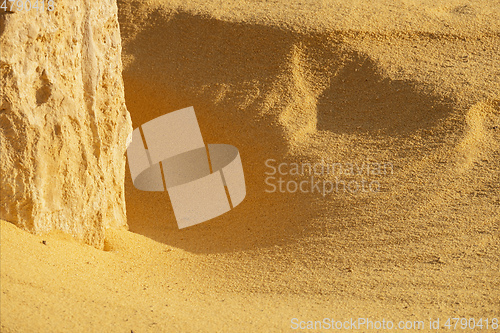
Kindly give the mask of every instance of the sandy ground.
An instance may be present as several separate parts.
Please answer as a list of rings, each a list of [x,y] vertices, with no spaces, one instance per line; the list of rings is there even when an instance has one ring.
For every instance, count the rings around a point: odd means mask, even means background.
[[[247,197],[241,205],[216,220],[178,231],[167,194],[140,192],[126,179],[127,216],[130,230],[108,230],[104,251],[77,243],[65,234],[31,235],[4,221],[1,226],[1,332],[294,332],[292,318],[304,320],[368,318],[374,321],[424,321],[428,331],[430,318],[439,318],[442,330],[447,318],[500,318],[500,72],[499,1],[378,1],[367,4],[361,1],[283,1],[201,2],[160,1],[140,2],[118,1],[124,49],[126,102],[135,127],[162,114],[194,105],[205,142],[233,144],[241,153],[247,185]],[[377,181],[379,191],[318,193],[269,193],[267,159],[282,163],[339,163],[343,165],[391,165],[385,172],[318,175],[319,182]],[[309,175],[282,175],[287,182],[309,180]]]

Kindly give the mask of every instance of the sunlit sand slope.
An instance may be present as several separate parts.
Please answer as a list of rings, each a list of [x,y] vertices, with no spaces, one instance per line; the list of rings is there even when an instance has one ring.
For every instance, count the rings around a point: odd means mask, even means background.
[[[247,186],[247,197],[237,208],[219,218],[179,231],[167,194],[136,191],[128,175],[125,185],[129,231],[108,231],[104,252],[51,236],[48,246],[40,243],[43,238],[27,235],[6,224],[2,224],[2,326],[27,331],[16,319],[16,309],[67,308],[77,322],[90,330],[110,324],[110,330],[202,332],[290,331],[292,317],[317,321],[329,316],[345,320],[361,316],[395,321],[453,317],[498,317],[500,293],[500,230],[500,118],[499,91],[500,45],[493,4],[451,5],[415,1],[393,7],[389,2],[378,2],[365,9],[374,16],[364,18],[358,3],[339,5],[336,13],[332,3],[322,2],[323,9],[313,12],[311,5],[290,5],[241,2],[234,4],[155,2],[147,5],[125,0],[119,4],[124,51],[124,77],[126,101],[135,127],[162,114],[194,105],[205,143],[229,143],[240,150]],[[321,185],[378,183],[377,190],[334,190],[329,193],[310,192],[311,175],[283,175],[285,192],[268,193],[281,175],[268,175],[283,162],[282,171],[289,173],[294,165],[339,163],[343,173],[313,175]],[[51,310],[45,315],[35,314],[26,326],[47,327],[56,316],[59,330],[74,322]],[[286,183],[308,181],[309,193],[286,191]],[[18,252],[22,270],[12,266]],[[37,267],[36,282],[30,282],[33,267]]]

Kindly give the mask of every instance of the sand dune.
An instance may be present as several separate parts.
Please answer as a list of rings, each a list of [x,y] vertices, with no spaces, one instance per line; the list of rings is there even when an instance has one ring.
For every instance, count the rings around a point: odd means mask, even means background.
[[[399,5],[383,0],[364,7],[361,2],[295,2],[187,3],[118,1],[123,44],[125,99],[134,127],[165,113],[194,105],[205,142],[233,144],[240,150],[247,186],[246,201],[223,216],[191,228],[178,230],[167,194],[136,191],[127,172],[125,186],[129,231],[108,230],[103,252],[56,235],[32,236],[2,221],[2,332],[46,331],[221,332],[291,332],[290,319],[317,320],[332,318],[370,317],[377,320],[426,320],[438,317],[498,317],[500,293],[500,191],[500,115],[498,3],[447,1],[407,1]],[[363,177],[381,184],[378,192],[300,193],[266,193],[267,159],[280,163],[390,164],[390,171],[383,174],[343,174],[341,180],[361,182]],[[317,181],[337,182],[338,174],[317,175]],[[287,181],[306,181],[310,176],[284,176]]]

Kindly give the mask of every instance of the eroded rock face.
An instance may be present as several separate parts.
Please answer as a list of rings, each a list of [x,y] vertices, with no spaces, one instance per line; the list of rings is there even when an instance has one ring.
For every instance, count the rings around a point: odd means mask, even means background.
[[[122,75],[121,48],[116,1],[54,0],[51,11],[46,0],[44,10],[11,8],[9,2],[7,11],[0,9],[0,138],[1,142],[0,177],[0,217],[34,233],[42,233],[57,229],[70,233],[80,240],[97,247],[102,247],[105,227],[126,227],[124,184],[126,138],[131,131],[131,121],[125,105]]]

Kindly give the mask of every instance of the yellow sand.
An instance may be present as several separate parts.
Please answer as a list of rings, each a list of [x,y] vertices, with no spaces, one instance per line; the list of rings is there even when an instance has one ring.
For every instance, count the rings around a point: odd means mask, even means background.
[[[193,105],[206,143],[230,143],[240,150],[247,183],[247,199],[233,211],[201,225],[179,231],[166,194],[137,191],[126,178],[127,215],[130,231],[108,230],[104,252],[78,243],[63,234],[31,235],[4,221],[1,225],[1,332],[291,332],[291,319],[314,320],[366,317],[372,320],[413,321],[439,317],[441,328],[448,317],[500,318],[500,69],[499,3],[494,1],[371,1],[317,1],[311,2],[292,1],[254,2],[157,1],[141,4],[130,1],[119,1],[124,52],[126,101],[135,127],[162,114]],[[291,163],[339,162],[344,163],[389,162],[394,172],[367,178],[380,180],[380,193],[333,194],[267,193],[265,159]],[[321,179],[335,181],[331,175]]]

